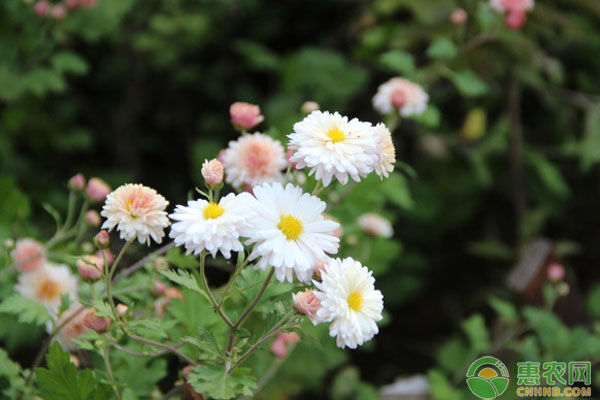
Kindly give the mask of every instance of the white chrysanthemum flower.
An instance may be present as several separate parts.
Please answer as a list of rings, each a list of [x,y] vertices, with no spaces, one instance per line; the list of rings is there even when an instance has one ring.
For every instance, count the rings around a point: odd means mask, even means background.
[[[371,272],[359,262],[351,258],[330,260],[325,270],[321,272],[321,282],[312,281],[319,290],[313,293],[320,302],[320,308],[317,312],[316,317],[321,322],[332,322],[330,326],[330,336],[337,337],[336,341],[339,348],[349,347],[353,349],[371,339],[379,331],[376,322],[382,319],[383,297],[380,291],[374,289],[374,279]]]
[[[244,185],[254,186],[265,183],[283,181],[283,175],[282,170],[288,166],[283,147],[280,142],[264,134],[256,132],[257,133],[243,135],[236,141],[230,141],[228,149],[223,153],[222,162],[225,170],[226,182],[237,187]]]
[[[490,0],[490,7],[498,12],[502,13],[507,12],[524,12],[531,11],[535,6],[534,0]]]
[[[393,236],[393,229],[392,224],[388,220],[381,216],[377,214],[373,213],[365,213],[360,216],[357,221],[359,226],[367,233],[374,236],[378,236],[382,237],[389,238]]]
[[[310,281],[316,261],[326,257],[326,253],[337,253],[339,239],[332,234],[340,225],[336,222],[324,219],[322,214],[326,206],[325,202],[316,197],[303,192],[299,187],[289,184],[284,188],[280,183],[255,186],[253,190],[257,200],[255,207],[256,215],[251,221],[252,227],[249,233],[249,244],[256,243],[249,257],[250,261],[259,258],[255,268],[265,269],[270,265],[274,267],[276,276],[279,281],[292,281],[294,272],[299,280],[305,282]]]
[[[332,114],[328,112],[315,111],[299,122],[294,125],[294,133],[287,135],[290,139],[289,148],[295,151],[290,159],[291,163],[297,163],[297,170],[306,167],[310,168],[309,175],[315,174],[316,179],[321,180],[328,187],[334,175],[342,185],[347,183],[349,177],[358,182],[363,177],[372,172],[377,161],[377,139],[373,126],[369,123],[360,121],[356,118],[349,121],[347,117],[343,116],[336,112]]]
[[[46,263],[32,272],[20,275],[16,286],[15,287],[16,291],[25,297],[38,302],[46,306],[51,313],[56,314],[61,303],[61,296],[66,295],[74,302],[77,298],[77,278],[66,265],[58,265]]]
[[[170,217],[177,222],[172,225],[169,236],[174,239],[175,244],[179,246],[184,245],[189,255],[192,251],[196,255],[205,249],[211,253],[214,258],[219,250],[225,258],[229,259],[232,251],[238,252],[244,249],[239,237],[250,227],[248,220],[255,214],[250,206],[256,201],[249,193],[242,193],[238,195],[231,193],[221,199],[218,204],[204,200],[196,200],[188,201],[188,206],[178,205]]]
[[[396,161],[395,148],[393,143],[391,134],[387,127],[382,123],[380,123],[375,126],[375,135],[379,137],[378,146],[378,160],[374,167],[376,174],[382,178],[385,177],[387,178],[394,169],[394,165]]]
[[[164,228],[170,225],[165,209],[169,203],[165,198],[153,189],[140,184],[125,184],[116,189],[107,196],[101,215],[107,219],[101,228],[111,230],[116,227],[122,239],[127,241],[137,236],[140,243],[150,245],[150,237],[157,243],[161,243],[164,233]]]
[[[380,114],[388,114],[398,109],[401,115],[405,117],[413,115],[418,115],[425,111],[429,97],[427,93],[423,90],[421,86],[404,78],[395,77],[380,85],[377,92],[372,100],[373,106]]]

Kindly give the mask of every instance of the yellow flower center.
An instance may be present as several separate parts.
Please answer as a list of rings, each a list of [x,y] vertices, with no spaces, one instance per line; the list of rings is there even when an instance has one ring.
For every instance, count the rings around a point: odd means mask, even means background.
[[[290,215],[284,215],[280,217],[280,221],[277,226],[284,235],[286,236],[287,240],[297,240],[303,231],[303,226],[300,220]]]
[[[58,296],[60,289],[59,285],[55,281],[49,280],[45,280],[40,286],[38,290],[38,294],[40,298],[48,299],[52,299]]]
[[[359,311],[362,307],[363,299],[362,294],[358,292],[352,292],[348,298],[347,301],[350,308],[355,311]]]
[[[345,139],[345,135],[343,131],[336,127],[331,129],[327,132],[327,136],[332,139],[333,143],[337,143],[342,141]]]
[[[214,219],[220,217],[224,212],[225,211],[223,207],[213,202],[211,202],[204,208],[203,213],[203,215],[205,219]]]

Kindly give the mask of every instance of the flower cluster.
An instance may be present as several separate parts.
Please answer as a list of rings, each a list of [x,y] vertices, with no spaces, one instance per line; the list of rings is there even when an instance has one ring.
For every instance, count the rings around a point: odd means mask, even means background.
[[[96,0],[67,0],[54,4],[48,0],[41,0],[36,2],[33,7],[34,13],[40,17],[49,17],[53,19],[60,20],[65,18],[69,11],[74,11],[82,7],[90,8],[96,6]]]

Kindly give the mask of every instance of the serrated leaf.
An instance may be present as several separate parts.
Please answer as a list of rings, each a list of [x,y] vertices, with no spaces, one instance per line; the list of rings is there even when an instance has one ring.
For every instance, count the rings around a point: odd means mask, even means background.
[[[179,247],[175,247],[168,250],[165,257],[168,263],[180,268],[194,268],[200,266],[199,261],[194,257],[190,255],[185,255]]]
[[[187,336],[182,339],[198,348],[201,352],[200,358],[204,360],[213,360],[223,358],[225,358],[225,356],[222,352],[220,347],[213,332],[207,330],[201,327],[197,337]]]
[[[161,270],[160,273],[161,274],[171,281],[201,294],[208,299],[208,297],[205,292],[204,289],[199,286],[197,281],[194,276],[190,273],[186,271],[182,270]]]
[[[188,378],[188,383],[190,383],[196,392],[206,394],[209,398],[213,398],[219,400],[225,400],[241,396],[239,395],[251,396],[256,386],[256,378],[252,376],[250,368],[236,368],[232,373],[228,374],[223,366],[206,365],[202,365],[195,368]]]
[[[508,322],[512,324],[516,323],[518,319],[518,314],[516,308],[510,303],[506,301],[499,299],[495,297],[491,297],[488,302],[490,306],[494,309],[499,316]]]
[[[3,300],[0,304],[0,312],[8,313],[16,315],[19,322],[26,323],[33,323],[39,325],[44,325],[51,319],[45,306],[40,303],[31,300],[17,294],[15,294]]]

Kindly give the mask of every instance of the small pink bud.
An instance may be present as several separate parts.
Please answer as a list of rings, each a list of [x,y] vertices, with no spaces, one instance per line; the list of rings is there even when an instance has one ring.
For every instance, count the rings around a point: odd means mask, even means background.
[[[85,315],[83,318],[83,324],[88,328],[97,332],[102,333],[107,332],[110,326],[110,320],[106,317],[102,317],[95,315],[97,311],[96,308],[91,308]]]
[[[100,249],[107,249],[110,243],[110,239],[107,231],[105,230],[101,230],[101,231],[97,233],[93,240],[95,245]]]
[[[322,259],[318,259],[315,264],[314,271],[314,273],[317,279],[321,279],[321,275],[323,271],[325,271],[326,268],[328,263],[327,262],[326,260]]]
[[[152,291],[152,294],[158,296],[163,295],[165,291],[166,287],[162,282],[158,281],[155,280],[154,282],[153,280],[154,288]]]
[[[86,182],[84,175],[80,173],[78,173],[69,179],[68,184],[69,189],[75,191],[80,191],[84,189]]]
[[[87,282],[95,282],[101,278],[104,265],[103,259],[94,255],[88,255],[84,257],[84,259],[77,260],[77,268],[82,279]]]
[[[98,227],[101,223],[101,218],[99,214],[96,210],[90,210],[85,213],[84,218],[85,221],[89,226],[94,227]]]
[[[122,317],[126,314],[128,310],[128,306],[124,304],[121,303],[116,306],[117,315],[120,317]]]
[[[115,259],[115,255],[109,249],[105,249],[104,252],[104,256],[103,253],[101,250],[97,250],[96,255],[101,258],[106,258],[106,261],[107,265],[111,265]]]
[[[301,313],[306,315],[311,321],[315,326],[317,323],[317,312],[321,306],[320,301],[315,295],[313,291],[309,289],[293,294],[294,307]]]
[[[15,247],[11,253],[13,261],[20,270],[24,272],[31,272],[39,268],[45,261],[45,250],[43,245],[34,239],[26,238],[17,241]]]
[[[406,103],[407,97],[406,99],[406,94],[401,90],[397,90],[392,93],[391,100],[391,102],[393,107],[399,109],[403,107]]]
[[[154,268],[156,271],[165,270],[169,267],[169,265],[167,259],[163,257],[157,257],[155,261],[154,262]]]
[[[311,113],[320,109],[320,107],[318,103],[313,101],[307,101],[303,103],[301,107],[301,111],[302,113],[307,115]]]
[[[282,359],[287,357],[287,349],[288,345],[295,343],[299,341],[299,337],[297,333],[293,332],[288,333],[280,332],[275,340],[272,344],[270,348],[271,352],[277,357]]]
[[[51,13],[51,17],[54,19],[59,20],[63,20],[66,15],[66,10],[65,6],[61,4],[56,4],[58,5],[53,6]]]
[[[259,106],[243,102],[236,102],[231,105],[230,112],[231,121],[235,129],[242,131],[246,131],[254,127],[259,124],[264,120],[264,116],[261,115]]]
[[[223,182],[224,174],[224,170],[223,165],[218,159],[214,159],[210,161],[206,160],[205,161],[202,166],[201,172],[204,179],[208,187],[212,189],[218,188]]]
[[[509,12],[506,17],[506,22],[507,26],[511,29],[516,30],[520,29],[525,23],[527,19],[527,17],[524,11],[517,10],[519,11],[514,10],[516,11],[509,11]]]
[[[464,9],[460,8],[456,8],[450,15],[450,21],[455,25],[461,25],[466,23],[468,19],[468,15],[466,11]]]
[[[49,1],[45,0],[41,0],[36,3],[34,7],[34,12],[40,17],[48,15],[51,6]]]
[[[81,6],[82,4],[80,0],[66,0],[65,3],[68,9],[71,10],[75,10]]]
[[[154,307],[156,315],[157,315],[160,317],[164,316],[164,313],[165,299],[163,298],[159,299],[157,299],[154,303]]]
[[[295,150],[294,150],[290,148],[287,149],[286,158],[288,163],[290,163],[290,160],[293,155],[295,152]],[[291,165],[291,170],[293,170],[297,169],[297,162],[292,162]]]
[[[170,288],[165,289],[164,293],[165,295],[166,303],[169,304],[171,299],[175,299],[173,298],[179,299],[182,303],[184,300],[182,293],[177,289],[173,287],[168,287]]]
[[[100,202],[104,201],[107,195],[111,192],[111,188],[106,182],[99,178],[95,177],[89,180],[86,190],[87,197],[93,202]]]
[[[565,270],[563,266],[559,263],[555,262],[555,263],[550,264],[547,270],[547,275],[550,281],[560,281],[564,278],[565,274]]]

